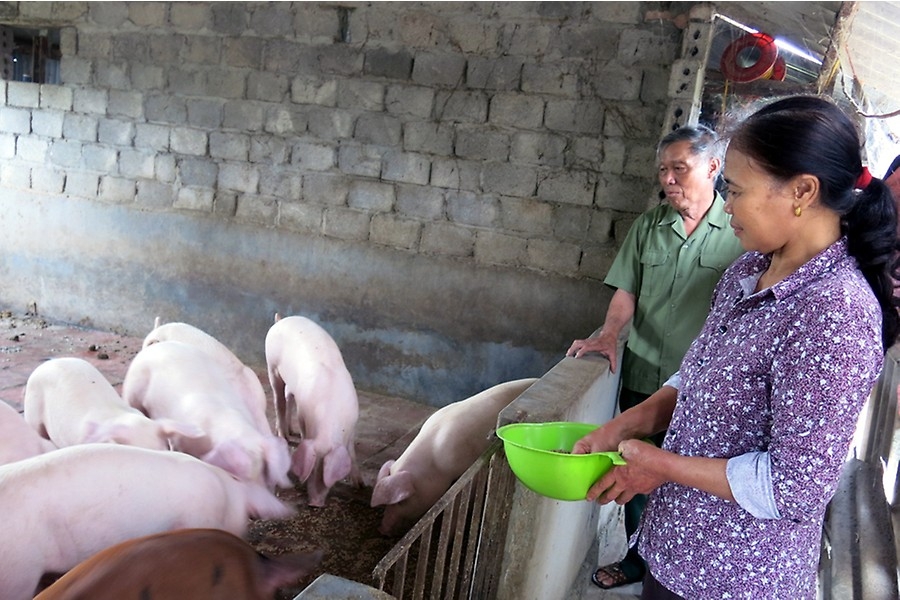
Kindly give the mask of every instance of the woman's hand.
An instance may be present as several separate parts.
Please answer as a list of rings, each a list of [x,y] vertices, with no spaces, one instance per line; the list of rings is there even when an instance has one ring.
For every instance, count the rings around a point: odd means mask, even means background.
[[[661,474],[660,466],[669,453],[648,442],[631,439],[620,442],[618,450],[628,465],[614,467],[590,487],[586,496],[587,500],[605,504],[612,502],[622,505],[628,502],[636,495],[649,493],[667,481]]]

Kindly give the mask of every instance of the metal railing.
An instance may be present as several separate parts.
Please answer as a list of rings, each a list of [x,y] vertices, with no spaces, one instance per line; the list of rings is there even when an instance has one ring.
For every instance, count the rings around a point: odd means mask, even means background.
[[[390,593],[399,600],[486,598],[495,597],[515,479],[506,462],[501,441],[495,439],[490,446],[388,553],[375,567],[372,577],[382,592],[390,584]],[[414,570],[414,578],[407,577]]]

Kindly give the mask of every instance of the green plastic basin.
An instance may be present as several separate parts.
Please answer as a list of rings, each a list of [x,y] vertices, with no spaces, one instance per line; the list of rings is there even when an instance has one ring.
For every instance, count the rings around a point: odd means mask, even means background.
[[[547,423],[516,423],[503,426],[496,430],[496,434],[503,442],[507,460],[514,474],[527,487],[534,492],[553,499],[568,501],[584,500],[590,486],[615,465],[626,465],[619,452],[602,452],[587,454],[569,454],[577,441],[599,427],[593,424],[566,422],[551,422]]]

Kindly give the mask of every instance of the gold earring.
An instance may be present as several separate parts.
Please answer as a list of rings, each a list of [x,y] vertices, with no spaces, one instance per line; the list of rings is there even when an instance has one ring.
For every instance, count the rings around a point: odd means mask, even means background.
[[[802,213],[802,207],[798,205],[794,209],[794,213],[796,217],[800,217]]]

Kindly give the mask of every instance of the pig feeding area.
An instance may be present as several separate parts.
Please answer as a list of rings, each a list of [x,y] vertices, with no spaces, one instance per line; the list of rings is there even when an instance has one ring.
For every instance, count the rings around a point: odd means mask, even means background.
[[[375,587],[372,572],[376,564],[400,539],[383,537],[378,531],[383,508],[370,508],[369,501],[378,470],[386,460],[397,458],[415,436],[422,424],[437,409],[412,401],[358,391],[360,406],[356,445],[357,457],[364,483],[358,488],[343,480],[332,488],[324,508],[307,507],[305,487],[291,475],[294,487],[276,492],[282,500],[298,509],[295,517],[289,519],[252,521],[245,537],[262,554],[275,555],[310,551],[320,547],[324,552],[323,562],[316,571],[294,585],[279,589],[276,600],[291,600],[324,572]],[[141,348],[142,337],[97,330],[88,322],[72,325],[51,322],[31,312],[20,314],[0,310],[0,398],[21,412],[22,395],[27,378],[40,363],[52,358],[71,356],[85,359],[99,369],[119,392],[130,361]],[[253,365],[270,399],[270,390],[264,368]],[[262,362],[263,343],[260,339],[260,358]],[[272,424],[273,416],[270,404],[269,417]]]

